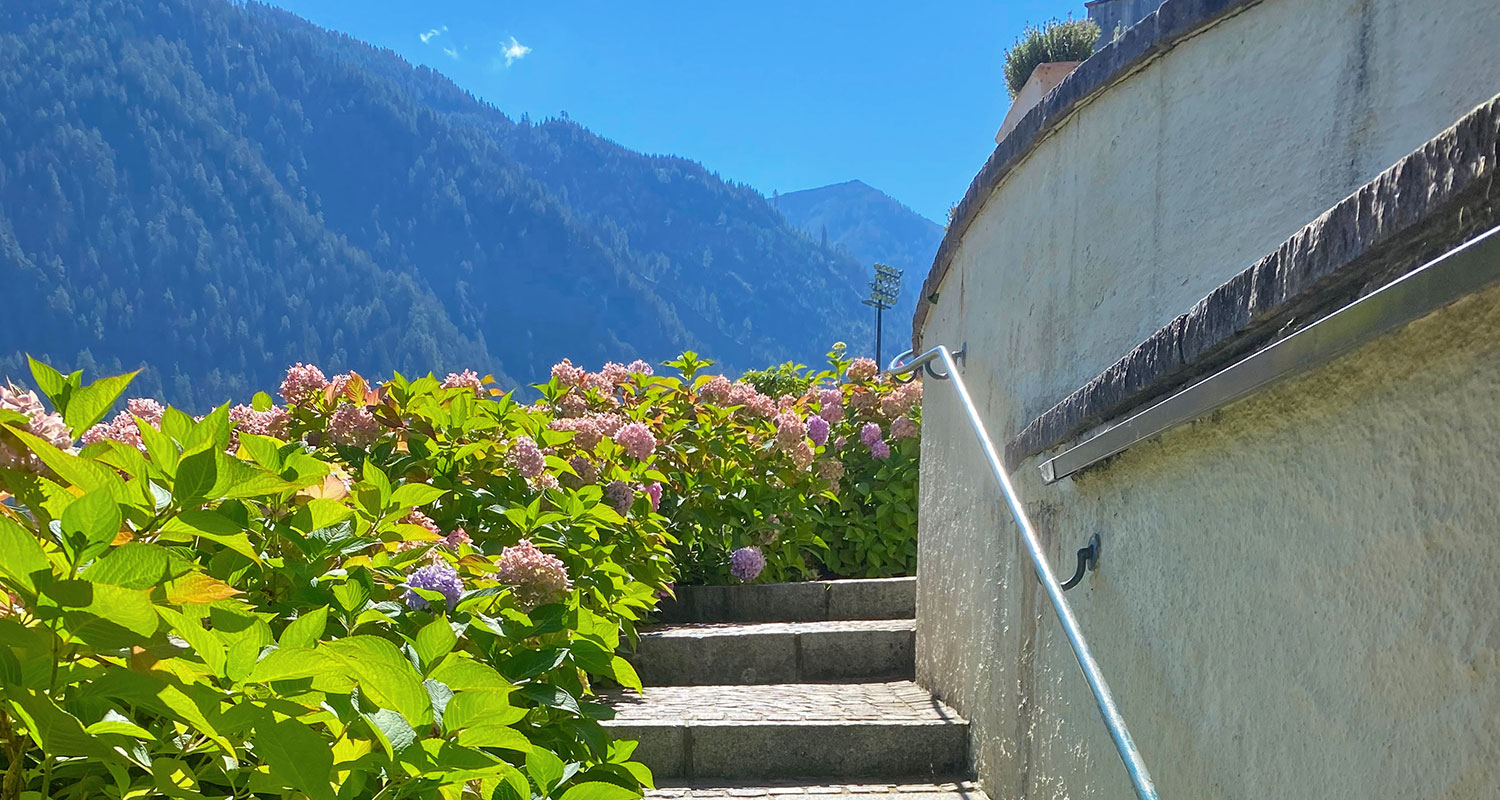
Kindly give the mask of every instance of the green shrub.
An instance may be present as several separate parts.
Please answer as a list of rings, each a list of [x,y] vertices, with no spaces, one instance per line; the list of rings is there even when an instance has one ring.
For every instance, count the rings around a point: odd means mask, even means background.
[[[1087,18],[1076,20],[1070,18],[1063,20],[1049,20],[1040,28],[1028,26],[1018,41],[1005,54],[1004,72],[1010,96],[1015,98],[1039,64],[1085,60],[1091,55],[1101,33],[1097,24]]]
[[[761,370],[746,371],[739,380],[751,385],[758,391],[771,397],[780,397],[784,395],[800,395],[806,392],[813,380],[807,373],[807,368],[803,365],[792,362],[786,362],[778,366]]]
[[[890,383],[870,359],[846,360],[837,348],[826,371],[786,370],[803,392],[776,397],[704,371],[711,363],[686,352],[663,377],[641,362],[589,372],[562,361],[534,405],[520,405],[472,373],[370,384],[355,372],[327,378],[314,366],[295,365],[281,386],[284,406],[260,392],[250,405],[222,406],[200,419],[139,397],[108,422],[100,422],[133,376],[84,383],[33,361],[33,377],[54,410],[32,392],[0,386],[0,773],[0,798],[297,796],[320,800],[391,798],[629,800],[653,785],[649,770],[631,759],[634,742],[611,742],[600,722],[610,711],[592,700],[599,682],[639,688],[637,674],[616,652],[676,580],[720,582],[903,574],[914,567],[920,384]]]

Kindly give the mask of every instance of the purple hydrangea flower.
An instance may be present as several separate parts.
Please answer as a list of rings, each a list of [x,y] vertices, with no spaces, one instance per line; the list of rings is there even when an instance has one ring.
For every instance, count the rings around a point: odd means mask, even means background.
[[[622,516],[628,512],[634,499],[634,489],[623,480],[615,480],[606,485],[604,493],[604,501],[614,508]]]
[[[861,442],[867,446],[873,447],[876,442],[882,440],[883,436],[881,427],[878,423],[870,422],[861,427],[860,438]]]
[[[870,446],[871,455],[875,458],[880,459],[888,458],[891,454],[889,445],[884,441],[877,441]]]
[[[730,558],[730,571],[732,576],[741,581],[747,582],[753,580],[760,575],[766,564],[765,558],[759,547],[747,546],[733,551]]]
[[[463,590],[463,584],[456,570],[446,562],[428,563],[416,569],[407,576],[407,583],[410,588],[404,595],[404,601],[409,608],[416,610],[427,610],[430,605],[428,601],[410,589],[423,589],[439,592],[447,598],[449,611],[454,608]]]
[[[815,416],[807,419],[807,433],[815,445],[822,446],[827,442],[831,429],[828,421],[819,416]]]

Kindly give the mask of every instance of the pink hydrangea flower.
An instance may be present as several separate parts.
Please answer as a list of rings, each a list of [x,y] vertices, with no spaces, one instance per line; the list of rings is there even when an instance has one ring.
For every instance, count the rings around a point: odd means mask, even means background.
[[[229,409],[229,418],[237,433],[246,433],[280,439],[285,439],[289,431],[290,417],[284,409],[276,405],[264,411],[257,411],[252,406],[240,404]]]
[[[560,489],[560,483],[557,477],[550,473],[543,472],[539,475],[528,480],[533,489],[539,491]]]
[[[796,444],[791,450],[791,456],[794,463],[799,470],[805,470],[809,468],[813,462],[815,455],[811,445],[805,438]]]
[[[467,534],[466,530],[461,527],[456,529],[444,537],[443,545],[449,549],[455,552],[459,550],[460,545],[473,545],[472,538]]]
[[[570,391],[558,401],[558,410],[560,415],[565,418],[575,418],[583,416],[587,410],[587,401],[581,393]]]
[[[844,419],[843,398],[842,391],[838,389],[825,389],[819,391],[819,416],[829,423],[836,423]]]
[[[320,369],[314,365],[298,362],[289,368],[280,388],[280,393],[285,402],[290,405],[301,405],[309,402],[328,386],[328,380]]]
[[[752,418],[771,418],[776,412],[775,401],[768,396],[752,390],[741,405],[744,412]]]
[[[841,461],[834,459],[826,459],[818,462],[818,475],[833,484],[837,484],[845,475],[845,468]]]
[[[875,377],[879,371],[879,366],[873,359],[861,357],[854,360],[848,369],[848,376],[853,382],[864,383]]]
[[[647,362],[643,360],[637,359],[626,365],[626,369],[631,373],[647,377],[651,377],[654,373],[652,366]]]
[[[551,371],[552,376],[562,387],[577,387],[582,386],[587,374],[583,368],[574,366],[569,359],[565,358],[560,362],[554,365]]]
[[[815,445],[822,446],[826,444],[830,435],[831,427],[827,421],[820,416],[815,416],[808,419],[806,426],[808,435]]]
[[[663,485],[659,482],[655,482],[643,488],[650,501],[653,513],[659,511],[661,501],[663,494]]]
[[[719,375],[713,377],[703,385],[699,391],[699,396],[703,402],[721,405],[727,405],[733,390],[733,383],[725,376]]]
[[[613,387],[622,385],[631,379],[631,370],[625,365],[614,362],[607,362],[600,371],[601,382]]]
[[[834,442],[834,448],[837,450],[843,450],[847,445],[848,439],[844,436],[839,436]]]
[[[339,406],[330,419],[327,431],[329,438],[337,444],[360,448],[369,447],[381,434],[381,427],[366,406],[347,403]]]
[[[507,453],[507,460],[516,471],[526,478],[535,478],[542,474],[545,468],[545,457],[533,439],[527,436],[521,436],[514,439]]]
[[[14,386],[0,386],[0,409],[17,412],[27,417],[26,430],[60,449],[69,449],[72,445],[72,436],[62,416],[55,412],[48,413],[35,392],[22,390]],[[0,441],[0,466],[33,471],[41,470],[42,462],[26,448],[12,446]]]
[[[522,539],[514,546],[504,548],[497,560],[496,580],[510,588],[518,606],[527,612],[541,605],[560,600],[570,590],[571,586],[566,566],[561,560],[540,550],[529,539]]]
[[[882,439],[883,435],[881,427],[878,423],[870,422],[862,426],[860,433],[860,441],[867,446],[871,446]]]
[[[641,422],[632,422],[623,426],[613,434],[614,441],[623,447],[627,454],[636,459],[644,461],[652,455],[657,444],[656,439],[649,428]]]
[[[879,396],[873,391],[864,390],[854,392],[850,398],[850,406],[857,412],[861,412],[873,410],[878,406],[879,400]]]
[[[479,395],[482,391],[483,383],[481,378],[474,370],[465,370],[460,373],[449,373],[442,383],[442,388],[448,389],[459,388],[469,388]]]
[[[427,530],[435,536],[441,537],[443,535],[441,530],[433,520],[423,512],[413,509],[401,521],[401,523],[415,525],[423,528]]]
[[[780,396],[777,400],[777,409],[784,411],[790,409],[796,405],[798,398],[789,394]]]
[[[806,438],[808,431],[807,425],[794,411],[784,411],[775,417],[775,423],[777,427],[776,441],[778,447],[784,450],[790,450]]]
[[[899,416],[891,423],[890,430],[891,437],[898,440],[902,439],[913,438],[918,437],[918,427],[909,417],[903,416]]]

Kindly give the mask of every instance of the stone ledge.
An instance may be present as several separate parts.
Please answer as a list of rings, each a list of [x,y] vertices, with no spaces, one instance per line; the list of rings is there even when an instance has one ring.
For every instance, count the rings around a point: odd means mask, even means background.
[[[1023,117],[1013,130],[999,143],[960,201],[922,288],[913,320],[913,348],[920,351],[921,330],[933,298],[953,261],[963,237],[985,203],[1009,172],[1072,114],[1083,101],[1101,91],[1200,30],[1256,4],[1262,0],[1165,0],[1158,10],[1094,53]]]
[[[661,602],[657,617],[663,622],[673,623],[692,622],[793,622],[835,620],[911,618],[915,616],[915,578],[887,578],[883,579],[847,579],[793,583],[722,586],[680,586],[675,599]]]
[[[1499,95],[1397,163],[1297,232],[1277,249],[1219,287],[1094,378],[1024,427],[1006,446],[1006,461],[1013,465],[1134,408],[1141,407],[1328,314],[1500,223],[1500,191],[1494,186],[1500,154],[1500,99]]]

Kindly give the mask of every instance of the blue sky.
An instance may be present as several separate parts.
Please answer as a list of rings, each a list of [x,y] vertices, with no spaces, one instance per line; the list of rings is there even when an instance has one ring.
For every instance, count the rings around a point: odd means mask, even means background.
[[[690,157],[728,179],[752,185],[768,195],[860,178],[940,223],[993,149],[993,137],[1009,105],[1002,74],[1003,53],[1027,24],[1084,12],[1082,0],[968,0],[932,3],[828,0],[741,3],[504,2],[500,0],[272,0],[316,23],[396,51],[412,62],[430,66],[514,117],[528,112],[534,120],[566,113],[602,136],[642,152]]]

